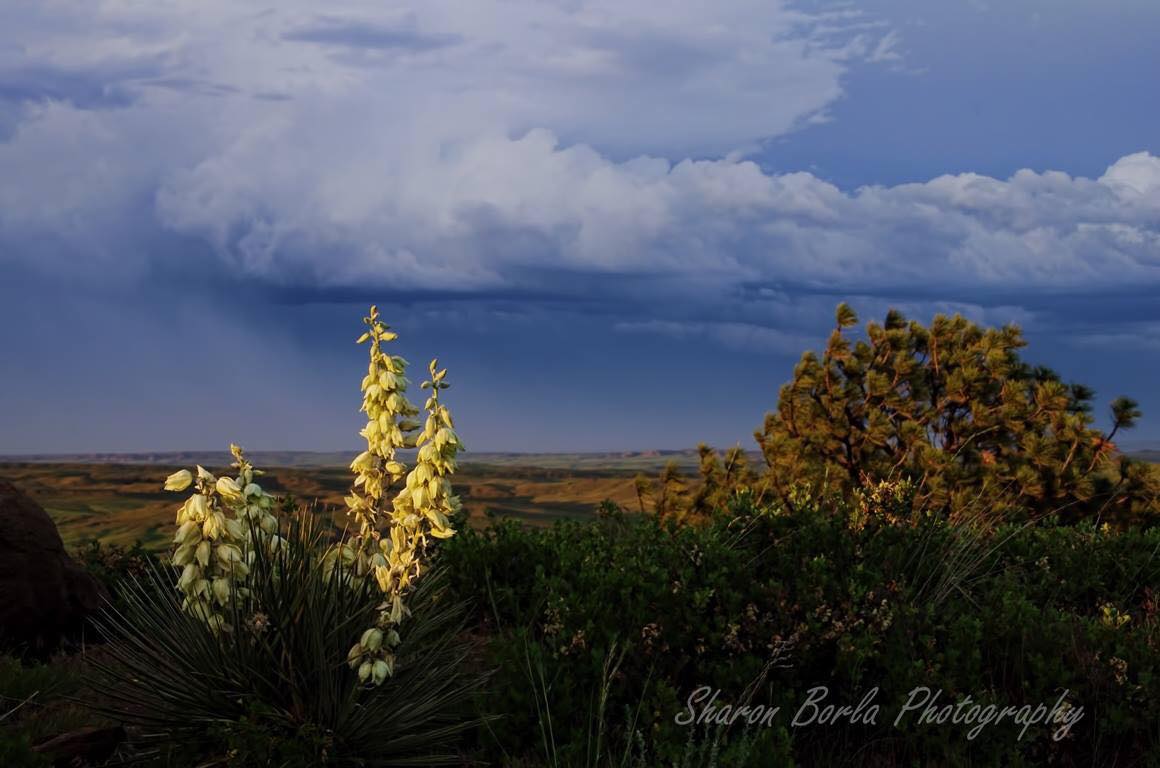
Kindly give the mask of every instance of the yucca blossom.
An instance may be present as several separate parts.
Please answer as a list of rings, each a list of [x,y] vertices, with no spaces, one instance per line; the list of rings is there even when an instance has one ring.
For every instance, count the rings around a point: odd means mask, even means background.
[[[455,532],[450,519],[462,509],[459,499],[453,495],[449,478],[456,468],[456,455],[463,446],[454,430],[450,411],[439,400],[447,372],[432,359],[423,389],[432,390],[423,407],[427,418],[421,423],[415,419],[421,412],[407,398],[406,359],[385,353],[381,345],[398,338],[380,319],[376,306],[363,321],[368,327],[357,343],[370,342],[368,371],[361,384],[367,423],[359,433],[368,445],[350,464],[355,479],[346,503],[356,529],[331,549],[322,565],[344,580],[373,578],[383,596],[376,625],[366,630],[347,656],[362,682],[378,685],[394,672],[395,650],[400,642],[398,627],[410,613],[405,601],[425,569],[429,539],[449,539]],[[165,481],[166,490],[181,492],[194,485],[195,492],[178,511],[173,564],[183,568],[177,587],[185,596],[182,608],[202,617],[215,629],[230,630],[222,614],[235,587],[243,591],[256,546],[278,547],[279,522],[273,514],[274,499],[253,481],[260,472],[252,467],[238,446],[231,445],[237,477],[216,477],[203,467],[173,473]],[[418,448],[416,464],[410,471],[395,453],[401,448]],[[387,502],[389,489],[401,481],[403,487]],[[256,531],[259,541],[253,541],[251,531]]]
[[[455,534],[449,518],[461,509],[448,478],[456,469],[455,458],[462,445],[454,431],[450,411],[439,402],[439,392],[447,387],[445,369],[439,371],[436,359],[429,364],[430,379],[421,386],[432,391],[425,404],[426,420],[422,425],[413,418],[421,412],[407,399],[406,359],[384,353],[381,345],[398,337],[381,322],[376,306],[363,321],[369,327],[357,343],[370,342],[368,372],[362,382],[363,406],[369,422],[360,432],[368,447],[350,464],[355,476],[353,491],[345,500],[358,529],[353,545],[335,548],[345,562],[352,562],[358,576],[373,576],[384,598],[377,626],[366,630],[347,656],[362,681],[377,685],[394,672],[395,654],[399,641],[398,627],[409,614],[405,599],[424,570],[428,538],[447,538]],[[398,448],[419,448],[415,467],[409,471],[396,455]],[[404,485],[387,505],[386,491],[402,479]],[[385,537],[381,530],[384,525],[390,530]]]
[[[177,586],[184,596],[183,609],[202,618],[216,630],[230,630],[221,609],[228,604],[234,585],[242,586],[249,571],[254,546],[277,547],[279,542],[277,520],[271,512],[275,500],[253,481],[260,473],[246,460],[240,446],[231,445],[237,477],[217,477],[200,465],[196,469],[196,482],[190,470],[176,471],[165,480],[165,490],[180,493],[195,484],[195,493],[179,508],[172,563],[183,569]],[[256,524],[260,541],[252,541],[250,521]]]

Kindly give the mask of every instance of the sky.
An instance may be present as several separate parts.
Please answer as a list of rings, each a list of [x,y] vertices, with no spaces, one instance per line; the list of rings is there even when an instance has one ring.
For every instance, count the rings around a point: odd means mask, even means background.
[[[1029,342],[1025,357],[1096,389],[1097,424],[1107,427],[1106,404],[1123,393],[1140,401],[1145,418],[1123,444],[1160,440],[1160,46],[1160,5],[1151,0],[760,1],[546,0],[263,2],[244,0],[6,0],[0,4],[0,454],[221,449],[233,441],[256,450],[347,450],[357,445],[365,348],[355,345],[368,304],[378,303],[418,381],[432,356],[449,369],[446,399],[469,451],[623,451],[755,444],[752,437],[803,350],[821,348],[840,300],[870,321],[894,307],[925,324],[937,313],[960,312],[979,323],[1021,325]]]

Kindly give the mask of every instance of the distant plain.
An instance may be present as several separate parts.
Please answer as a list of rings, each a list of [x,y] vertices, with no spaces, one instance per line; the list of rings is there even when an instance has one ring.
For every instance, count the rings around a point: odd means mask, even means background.
[[[164,548],[171,533],[174,517],[185,495],[163,492],[164,477],[176,470],[200,464],[217,473],[227,473],[230,459],[227,453],[186,452],[176,453],[31,456],[0,460],[0,478],[13,482],[42,505],[55,520],[67,547],[77,547],[94,538],[104,543],[129,545],[139,540],[149,548]],[[654,476],[670,459],[692,474],[698,462],[694,451],[615,454],[480,454],[462,465],[452,480],[475,526],[485,525],[489,516],[517,519],[532,525],[546,525],[557,519],[590,517],[602,499],[609,499],[632,511],[639,508],[633,480],[638,471]],[[249,455],[255,464],[268,472],[260,481],[273,494],[292,494],[299,502],[316,503],[322,513],[331,515],[337,525],[344,524],[344,497],[350,489],[351,474],[347,466],[354,453],[258,452]]]
[[[163,549],[168,543],[177,509],[185,496],[161,490],[165,477],[173,471],[199,464],[216,473],[228,473],[229,455],[224,452],[161,452],[124,454],[27,455],[0,459],[0,479],[8,479],[39,502],[55,520],[67,547],[75,548],[95,539],[107,544],[130,545],[139,540],[148,548]],[[605,498],[632,512],[640,508],[633,478],[640,472],[654,478],[666,463],[674,461],[686,476],[695,476],[698,460],[696,451],[652,451],[648,452],[545,454],[479,453],[462,463],[452,481],[475,527],[485,526],[490,517],[516,519],[533,526],[548,525],[558,519],[580,519],[591,516]],[[355,452],[341,453],[256,451],[247,455],[267,473],[260,483],[276,495],[290,494],[299,502],[316,504],[321,513],[330,515],[338,527],[344,525],[344,497],[350,489],[351,473],[347,466]],[[1156,463],[1160,452],[1147,450],[1133,453],[1135,457]],[[760,456],[750,455],[751,466],[761,466]]]

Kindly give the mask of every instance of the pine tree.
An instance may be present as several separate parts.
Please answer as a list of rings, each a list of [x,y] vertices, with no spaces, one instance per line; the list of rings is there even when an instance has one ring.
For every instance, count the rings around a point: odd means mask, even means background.
[[[716,512],[727,508],[731,499],[743,491],[752,488],[755,480],[748,467],[747,457],[739,445],[728,449],[722,458],[716,450],[703,443],[698,445],[700,483],[691,501],[691,512],[697,519],[706,519]]]
[[[687,485],[676,461],[669,461],[661,472],[655,508],[656,515],[662,519],[671,518],[680,521],[684,519],[688,511]]]
[[[634,478],[634,487],[636,494],[640,512],[642,515],[646,513],[645,499],[653,495],[653,483],[644,473],[638,473]]]
[[[1119,455],[1110,439],[1120,430],[1131,428],[1141,415],[1136,401],[1120,397],[1112,403],[1112,431],[1106,436],[1093,426],[1091,389],[1063,382],[1055,371],[1026,364],[1018,353],[1026,344],[1018,327],[983,328],[960,316],[937,315],[928,328],[890,309],[883,324],[868,323],[864,340],[851,341],[846,332],[858,322],[855,312],[844,303],[837,308],[835,326],[822,353],[806,352],[795,367],[792,380],[781,388],[777,412],[767,414],[763,428],[755,434],[768,466],[767,482],[784,503],[791,504],[791,489],[805,484],[816,492],[849,492],[883,480],[909,478],[916,486],[916,503],[928,509],[955,516],[983,509],[1000,516],[1021,512],[1037,517],[1059,510],[1069,517],[1135,515],[1157,510],[1157,492],[1151,472]]]
[[[717,452],[704,443],[700,443],[698,447],[700,484],[693,497],[692,504],[692,513],[699,517],[708,517],[714,510],[723,508],[728,497],[728,489],[725,483],[725,473],[721,466]]]

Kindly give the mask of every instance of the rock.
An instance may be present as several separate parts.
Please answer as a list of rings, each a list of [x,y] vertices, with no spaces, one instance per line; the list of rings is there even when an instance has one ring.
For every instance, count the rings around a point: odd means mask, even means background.
[[[76,635],[84,625],[85,619],[99,609],[108,596],[104,587],[68,555],[54,523],[42,507],[9,482],[0,479],[0,643],[42,655],[55,649],[63,639]]]

